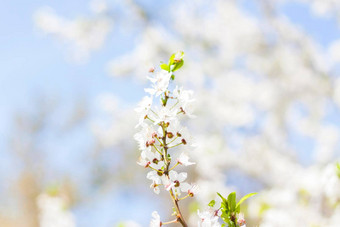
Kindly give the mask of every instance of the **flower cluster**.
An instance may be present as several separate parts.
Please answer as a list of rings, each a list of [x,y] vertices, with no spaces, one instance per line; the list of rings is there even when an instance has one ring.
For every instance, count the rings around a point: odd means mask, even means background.
[[[155,74],[147,78],[152,82],[151,88],[144,89],[149,95],[143,98],[135,110],[140,114],[137,126],[142,129],[134,137],[138,143],[141,154],[138,164],[151,170],[147,174],[147,179],[151,180],[151,187],[156,194],[160,193],[161,188],[169,192],[175,207],[174,212],[176,219],[168,222],[162,222],[159,214],[155,210],[152,214],[151,227],[157,227],[172,223],[179,223],[184,227],[188,226],[185,221],[181,213],[178,203],[179,201],[195,195],[199,189],[196,184],[190,184],[186,182],[187,176],[186,172],[178,172],[174,170],[178,165],[189,166],[196,163],[189,161],[188,153],[182,152],[176,152],[176,148],[182,148],[194,146],[193,140],[189,133],[187,128],[181,125],[180,120],[181,116],[195,117],[192,113],[193,92],[176,86],[171,90],[171,83],[175,78],[174,71],[182,67],[183,63],[183,52],[179,52],[171,56],[168,64],[162,63],[160,72],[156,72],[154,67],[148,71]],[[209,209],[198,214],[199,219],[198,226],[207,227],[220,227],[219,219],[221,218],[225,223],[223,226],[238,227],[242,226],[245,227],[245,221],[243,216],[240,212],[240,205],[244,201],[256,193],[247,194],[236,204],[236,192],[229,193],[228,199],[224,198],[221,194],[217,193],[222,200],[220,207],[216,209],[212,209],[215,204],[215,199],[209,203]],[[153,101],[159,99],[159,103]],[[181,197],[182,193],[187,194]]]
[[[149,95],[144,97],[135,110],[140,114],[139,121],[136,127],[142,128],[134,137],[138,143],[141,154],[138,164],[151,170],[147,174],[147,179],[151,180],[150,188],[158,195],[162,187],[169,192],[175,206],[177,218],[175,221],[186,225],[178,207],[178,201],[194,196],[198,191],[198,186],[194,184],[190,184],[186,182],[187,176],[187,172],[178,172],[174,170],[178,165],[189,166],[196,163],[189,161],[189,157],[187,153],[183,152],[175,152],[181,147],[189,147],[194,146],[194,142],[187,128],[181,125],[180,120],[181,116],[193,117],[192,112],[193,92],[178,86],[174,86],[171,90],[172,83],[169,83],[175,79],[174,71],[180,68],[183,64],[183,52],[179,52],[171,56],[168,64],[162,64],[159,72],[154,69],[148,71],[153,75],[147,78],[152,82],[151,88],[144,89]],[[154,211],[151,226],[159,226],[164,223],[161,222],[158,214]],[[185,196],[180,197],[184,192]],[[159,98],[160,103],[156,102]]]

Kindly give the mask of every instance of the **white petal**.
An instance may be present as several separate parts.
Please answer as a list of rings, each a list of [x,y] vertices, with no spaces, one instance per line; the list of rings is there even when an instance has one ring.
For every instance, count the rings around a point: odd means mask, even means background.
[[[183,182],[187,177],[187,173],[185,172],[181,172],[183,173],[178,174],[178,178],[176,179],[180,182]]]
[[[160,192],[160,190],[158,186],[156,187],[154,187],[154,192],[157,194],[161,193]]]
[[[172,182],[173,181],[174,181],[178,179],[178,173],[177,172],[172,170],[172,171],[169,172],[169,176]]]
[[[180,188],[182,192],[188,192],[188,191],[191,187],[191,185],[185,182],[184,182],[180,184]]]

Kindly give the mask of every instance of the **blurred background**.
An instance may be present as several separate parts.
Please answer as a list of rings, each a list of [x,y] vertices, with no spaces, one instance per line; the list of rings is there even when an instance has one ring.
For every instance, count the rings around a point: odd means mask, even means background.
[[[197,225],[196,209],[203,209],[210,200],[216,198],[216,191],[225,194],[236,190],[238,197],[255,191],[260,193],[248,201],[243,208],[249,226],[340,226],[340,169],[335,166],[339,160],[340,108],[340,0],[183,0],[163,1],[141,0],[74,0],[42,1],[2,0],[0,4],[0,91],[0,227],[22,226],[33,227],[148,226],[152,211],[157,210],[165,221],[171,214],[171,202],[167,194],[156,195],[150,190],[145,169],[135,164],[140,155],[133,137],[138,116],[133,110],[144,95],[149,66],[157,66],[178,50],[185,51],[185,65],[176,75],[177,83],[195,92],[197,117],[185,123],[199,143],[190,156],[198,164],[189,168],[190,181],[197,182],[201,189],[198,196],[181,205],[191,227]]]

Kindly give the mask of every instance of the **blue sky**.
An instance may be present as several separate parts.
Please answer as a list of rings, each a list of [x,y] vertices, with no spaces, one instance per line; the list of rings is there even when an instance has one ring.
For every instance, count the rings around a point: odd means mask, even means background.
[[[87,1],[79,0],[64,0],[52,1],[34,0],[28,1],[20,0],[0,1],[0,4],[0,60],[0,88],[1,92],[0,101],[0,151],[0,156],[0,172],[5,168],[8,158],[2,150],[6,150],[13,114],[19,111],[29,112],[33,110],[32,100],[42,95],[52,100],[55,96],[66,109],[82,96],[93,102],[98,95],[104,92],[109,92],[120,96],[123,100],[132,103],[140,99],[143,93],[143,89],[137,82],[108,76],[106,69],[107,62],[116,56],[126,52],[133,47],[128,40],[111,35],[104,48],[93,54],[88,62],[84,64],[75,64],[67,61],[65,57],[66,51],[57,41],[43,35],[35,29],[32,17],[33,13],[39,8],[46,5],[54,8],[57,13],[71,19],[77,16],[90,14]],[[340,37],[340,32],[334,19],[325,19],[315,18],[304,4],[293,3],[283,6],[281,12],[297,24],[325,47],[332,41]],[[61,152],[60,159],[68,158],[69,148]],[[247,11],[256,14],[256,9],[250,5],[246,5]],[[102,203],[102,207],[111,207],[110,203]],[[83,144],[77,144],[76,146],[80,151]],[[110,216],[117,207],[105,215]],[[105,201],[114,201],[117,197],[109,199]],[[78,211],[79,215],[83,214],[82,211]],[[69,166],[74,165],[71,160]]]

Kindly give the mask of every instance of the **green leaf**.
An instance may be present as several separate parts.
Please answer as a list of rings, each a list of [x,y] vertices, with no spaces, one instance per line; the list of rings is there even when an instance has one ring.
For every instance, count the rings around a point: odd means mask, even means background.
[[[177,63],[179,63],[183,61],[184,52],[182,51],[178,51],[180,52],[177,52],[171,55],[170,59],[169,60],[169,64],[168,65],[170,66],[176,63],[174,60],[174,59],[176,55],[176,54],[180,54],[181,61]]]
[[[216,203],[215,200],[211,200],[208,205],[208,206],[213,207],[215,204]]]
[[[236,207],[236,192],[233,192],[229,194],[228,197],[229,208],[231,212],[234,212]]]
[[[174,212],[170,215],[173,216],[177,215],[177,211],[176,210],[174,207],[172,207],[173,211]]]
[[[223,221],[227,223],[230,221],[229,216],[227,213],[222,213],[221,216],[220,216]]]
[[[174,72],[182,67],[184,63],[184,60],[182,60],[179,62],[174,64],[174,66],[172,70]]]
[[[173,54],[172,54],[169,60],[169,64],[167,65],[171,66],[174,62],[175,53]]]
[[[339,161],[336,165],[337,171],[337,175],[340,179],[340,165]]]
[[[221,194],[217,192],[218,196],[223,200],[221,201],[226,201],[226,200]]]
[[[161,97],[162,105],[165,106],[166,104],[166,99],[162,98]]]
[[[229,211],[228,202],[221,194],[217,192],[218,196],[222,199],[221,207],[222,215],[224,214],[222,213],[228,213]]]
[[[168,65],[164,63],[160,65],[161,69],[165,70],[169,72],[170,70],[170,69],[169,65]]]
[[[246,195],[242,198],[240,200],[237,204],[236,207],[236,209],[240,210],[240,208],[239,208],[242,203],[249,198],[257,194],[256,192],[252,193]]]

